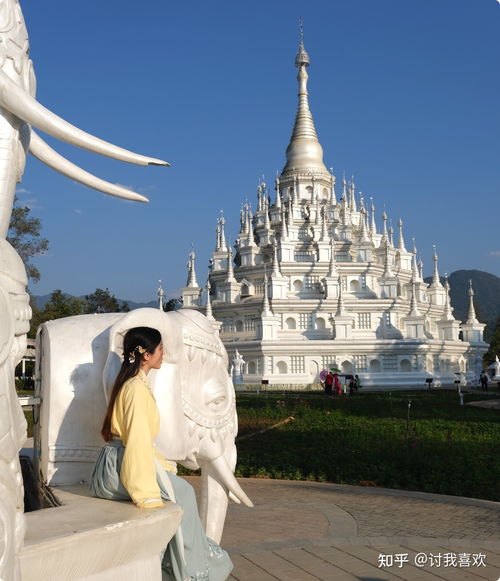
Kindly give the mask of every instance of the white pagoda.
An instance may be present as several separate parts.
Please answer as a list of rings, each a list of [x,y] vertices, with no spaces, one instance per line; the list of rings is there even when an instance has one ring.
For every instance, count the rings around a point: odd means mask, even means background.
[[[244,358],[243,382],[305,385],[318,382],[321,370],[334,366],[346,374],[357,373],[363,386],[424,386],[426,379],[433,378],[436,383],[453,384],[458,378],[472,380],[479,375],[487,345],[483,340],[483,325],[476,320],[471,286],[469,317],[462,325],[452,316],[448,283],[442,284],[438,272],[438,257],[434,250],[434,273],[431,285],[425,283],[415,247],[408,251],[403,236],[403,221],[399,219],[397,242],[393,238],[393,229],[387,226],[388,216],[383,212],[381,229],[377,228],[374,205],[356,195],[355,184],[343,178],[340,193],[335,193],[336,177],[324,166],[323,155],[309,106],[307,86],[309,57],[301,40],[295,63],[298,69],[298,108],[283,170],[276,180],[274,202],[263,180],[258,187],[255,213],[247,203],[242,207],[239,234],[234,244],[235,256],[225,237],[223,216],[218,220],[215,250],[212,255],[206,294],[198,285],[194,272],[194,253],[190,254],[188,282],[183,291],[184,307],[202,309],[220,328],[221,337],[231,358],[237,352]]]

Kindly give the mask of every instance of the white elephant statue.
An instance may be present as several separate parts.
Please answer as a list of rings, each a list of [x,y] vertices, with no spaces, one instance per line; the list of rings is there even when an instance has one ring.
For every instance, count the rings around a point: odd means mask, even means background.
[[[93,463],[103,443],[100,439],[100,428],[106,407],[106,399],[121,364],[123,336],[128,329],[138,326],[150,326],[161,331],[165,353],[161,369],[150,371],[149,379],[160,413],[160,430],[155,444],[164,457],[191,469],[201,468],[202,488],[200,515],[208,536],[219,542],[222,534],[229,495],[234,501],[253,506],[235,479],[237,418],[233,385],[227,371],[227,354],[216,330],[204,315],[189,309],[165,313],[158,309],[144,308],[126,313],[76,316],[44,323],[39,329],[37,354],[42,386],[42,402],[40,420],[40,446],[41,468],[48,484],[57,485],[88,481]]]
[[[35,100],[36,81],[29,53],[28,35],[20,5],[18,0],[0,0],[0,578],[4,581],[17,581],[20,574],[16,559],[24,540],[23,486],[18,457],[18,453],[26,438],[26,424],[22,410],[17,400],[14,382],[15,365],[24,354],[31,315],[28,296],[25,291],[27,283],[25,268],[16,252],[6,240],[9,226],[16,186],[23,174],[28,151],[50,167],[78,182],[108,194],[137,201],[148,202],[147,198],[127,189],[94,176],[62,157],[31,129],[35,127],[57,138],[82,148],[123,161],[140,165],[168,165],[165,161],[136,154],[95,137],[70,124],[41,105]]]

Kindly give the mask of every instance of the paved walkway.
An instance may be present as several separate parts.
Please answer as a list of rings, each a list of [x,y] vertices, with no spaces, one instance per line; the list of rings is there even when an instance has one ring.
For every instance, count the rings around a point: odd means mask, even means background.
[[[500,579],[500,503],[457,497],[342,485],[259,479],[239,479],[240,483],[256,506],[252,509],[230,503],[222,544],[231,555],[235,566],[230,581],[349,581],[354,580],[373,581],[442,579],[456,581],[496,581]],[[190,476],[189,481],[199,490],[200,478]]]

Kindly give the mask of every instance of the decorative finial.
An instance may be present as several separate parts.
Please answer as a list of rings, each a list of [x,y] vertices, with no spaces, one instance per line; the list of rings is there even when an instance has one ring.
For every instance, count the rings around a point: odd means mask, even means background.
[[[299,70],[303,66],[309,66],[310,60],[308,55],[304,47],[304,34],[303,19],[301,16],[299,19],[299,49],[296,57],[295,64]]]

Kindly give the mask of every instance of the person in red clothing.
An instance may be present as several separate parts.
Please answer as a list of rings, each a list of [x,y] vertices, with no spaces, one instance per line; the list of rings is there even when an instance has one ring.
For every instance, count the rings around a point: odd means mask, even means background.
[[[342,396],[343,392],[341,384],[339,379],[338,374],[335,373],[333,376],[333,385],[335,390],[335,394],[340,396],[341,394]]]
[[[328,395],[333,395],[332,386],[334,381],[334,377],[332,373],[328,372],[327,376],[325,377],[324,386],[325,394]]]

